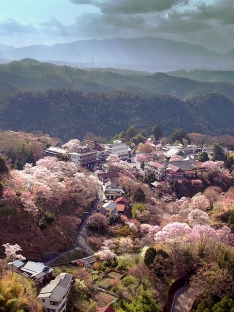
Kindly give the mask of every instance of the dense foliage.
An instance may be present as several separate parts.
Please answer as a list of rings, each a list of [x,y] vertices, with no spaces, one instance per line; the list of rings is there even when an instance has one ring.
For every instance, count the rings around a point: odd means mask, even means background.
[[[79,92],[64,90],[48,90],[44,92],[21,92],[0,100],[0,127],[3,129],[11,129],[17,131],[21,130],[29,132],[40,130],[53,136],[57,136],[64,140],[75,138],[82,138],[86,133],[90,131],[98,135],[110,138],[132,124],[137,130],[146,129],[150,133],[153,125],[158,122],[162,128],[165,135],[169,135],[174,130],[182,127],[187,131],[219,134],[226,133],[233,134],[232,119],[234,107],[233,103],[225,97],[216,94],[212,94],[185,102],[173,97],[160,95],[153,96],[136,93],[128,93],[117,91],[107,94],[94,94],[96,93],[84,94]],[[137,143],[140,138],[136,138]]]

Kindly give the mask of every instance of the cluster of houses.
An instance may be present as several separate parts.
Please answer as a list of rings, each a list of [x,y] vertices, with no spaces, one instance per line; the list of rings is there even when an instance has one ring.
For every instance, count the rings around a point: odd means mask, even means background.
[[[42,283],[46,280],[50,280],[50,281],[46,286],[42,288],[38,296],[39,300],[43,306],[46,312],[61,312],[66,311],[66,304],[68,295],[71,289],[73,275],[66,273],[62,273],[55,278],[51,280],[53,269],[47,266],[43,263],[39,262],[28,261],[25,263],[19,260],[14,260],[16,261],[9,262],[8,265],[12,272],[16,272],[22,274],[28,278],[32,279],[36,284]]]
[[[77,147],[77,151],[71,152],[67,151],[69,150],[59,147],[50,146],[46,151],[46,156],[52,156],[61,155],[66,157],[76,164],[76,166],[80,166],[88,168],[92,168],[97,164],[103,161],[112,154],[118,155],[120,159],[124,160],[128,160],[130,157],[130,153],[131,149],[124,143],[116,139],[112,144],[106,144],[102,146],[96,142],[87,140],[85,140]]]
[[[197,178],[196,170],[202,170],[206,169],[201,167],[202,163],[198,161],[198,157],[200,153],[205,151],[208,155],[212,156],[210,148],[202,148],[195,145],[190,145],[186,146],[180,145],[171,145],[167,144],[163,146],[161,143],[155,144],[149,140],[147,144],[151,144],[153,147],[153,152],[147,154],[139,153],[136,155],[134,163],[135,167],[139,169],[142,168],[142,164],[144,161],[144,170],[147,172],[153,172],[155,175],[156,181],[160,182],[165,181],[172,184],[177,180],[178,182],[182,182],[188,179],[194,184],[198,185],[203,183]],[[163,159],[163,162],[158,163],[157,158]]]

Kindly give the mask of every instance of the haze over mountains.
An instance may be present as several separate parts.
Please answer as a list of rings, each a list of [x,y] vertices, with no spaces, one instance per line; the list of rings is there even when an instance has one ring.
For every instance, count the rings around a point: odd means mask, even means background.
[[[159,38],[151,37],[145,37],[143,38],[121,39],[122,38],[101,40],[87,40],[77,41],[72,43],[56,44],[52,46],[40,45],[34,45],[21,48],[17,48],[0,45],[0,60],[3,62],[14,60],[19,60],[25,58],[33,58],[42,61],[47,61],[59,63],[67,63],[81,67],[110,67],[130,69],[154,72],[163,71],[161,72],[183,69],[189,70],[194,68],[205,69],[234,69],[234,50],[224,54],[214,52],[200,46],[196,45]]]
[[[234,108],[234,84],[227,82],[204,82],[178,77],[173,77],[164,73],[157,73],[153,74],[109,69],[83,70],[66,66],[59,66],[52,64],[44,63],[31,59],[22,60],[0,65],[0,129],[11,129],[16,131],[23,130],[28,132],[40,130],[53,136],[57,136],[66,141],[73,138],[81,138],[89,131],[109,139],[117,133],[127,129],[129,125],[133,125],[139,130],[145,128],[150,132],[153,125],[158,122],[162,127],[165,135],[169,135],[174,129],[183,127],[187,132],[197,132],[207,134],[234,134],[233,124]],[[229,72],[223,72],[223,76],[228,76]]]

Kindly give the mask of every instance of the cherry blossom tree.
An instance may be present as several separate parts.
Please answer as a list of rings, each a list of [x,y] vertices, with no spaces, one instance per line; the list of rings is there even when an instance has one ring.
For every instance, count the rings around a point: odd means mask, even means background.
[[[205,211],[210,208],[210,203],[208,199],[202,194],[200,193],[195,194],[192,198],[191,201],[191,202],[189,206],[190,209],[199,209]]]
[[[77,152],[77,150],[80,145],[80,141],[77,139],[73,139],[69,141],[63,145],[62,144],[62,148],[66,149],[69,152]]]
[[[13,260],[18,259],[22,261],[26,260],[24,259],[27,259],[20,254],[17,254],[17,252],[22,251],[22,248],[17,244],[11,245],[13,244],[5,243],[7,244],[3,244],[4,249],[5,247],[5,252],[4,252],[7,258],[13,261]]]
[[[188,215],[187,219],[189,223],[191,226],[200,225],[205,225],[209,223],[209,217],[207,213],[198,209],[193,209]]]
[[[185,223],[173,222],[174,223],[170,223],[165,226],[159,231],[155,234],[154,239],[156,244],[157,243],[162,242],[170,239],[174,239],[174,238],[178,239],[178,237],[182,237],[187,234],[190,234],[192,230],[188,225],[189,224]]]

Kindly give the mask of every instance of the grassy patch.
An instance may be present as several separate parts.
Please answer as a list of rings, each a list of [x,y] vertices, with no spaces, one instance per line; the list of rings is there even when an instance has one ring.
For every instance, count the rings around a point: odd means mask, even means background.
[[[85,257],[85,255],[80,251],[78,250],[61,258],[54,263],[54,265],[60,265],[68,263],[74,260],[79,259]]]

